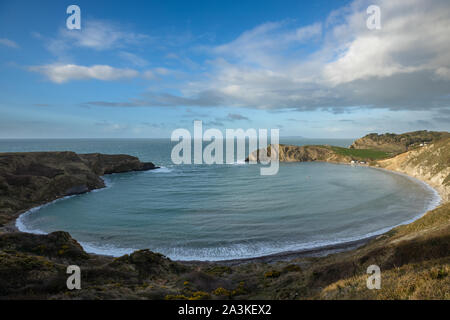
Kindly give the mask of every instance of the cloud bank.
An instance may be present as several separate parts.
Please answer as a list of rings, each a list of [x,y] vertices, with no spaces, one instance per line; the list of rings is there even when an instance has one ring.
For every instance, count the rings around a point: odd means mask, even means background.
[[[119,69],[106,65],[82,66],[71,64],[53,64],[51,65],[37,66],[29,67],[30,71],[38,72],[46,76],[50,80],[56,83],[64,83],[73,80],[83,80],[92,79],[109,81],[136,77],[140,74],[136,71],[131,69]]]
[[[356,1],[351,6],[332,13],[326,21],[299,28],[289,28],[283,23],[268,23],[245,32],[235,40],[212,49],[217,56],[213,63],[214,70],[207,81],[194,82],[184,91],[184,95],[194,100],[209,92],[210,97],[218,97],[227,105],[265,109],[293,108],[298,110],[331,109],[338,111],[342,108],[367,107],[422,110],[449,106],[450,82],[450,16],[449,3],[445,1],[406,0],[394,1],[377,1],[381,9],[382,21],[382,30],[369,30],[366,26],[366,8],[373,1]],[[302,55],[302,46],[306,41],[321,41],[316,50]]]
[[[9,39],[5,38],[0,38],[0,45],[2,45],[12,48],[19,48],[19,45],[15,42]]]
[[[244,32],[234,40],[205,50],[210,55],[208,72],[200,79],[191,81],[180,86],[180,94],[166,93],[147,93],[137,99],[121,102],[94,102],[98,105],[123,106],[225,106],[255,108],[268,110],[287,109],[303,111],[316,110],[328,110],[340,112],[354,108],[387,108],[393,110],[422,110],[446,108],[450,106],[450,13],[448,0],[423,0],[371,1],[357,0],[349,6],[331,13],[327,19],[307,26],[297,27],[291,21],[270,22]],[[372,3],[381,7],[382,30],[369,30],[366,26],[367,15],[366,10]]]
[[[328,110],[337,113],[359,108],[383,108],[393,110],[442,110],[450,107],[450,5],[448,0],[356,0],[349,5],[330,13],[326,19],[301,27],[294,20],[268,22],[245,31],[232,41],[214,46],[204,46],[196,50],[202,50],[203,61],[195,61],[202,66],[201,73],[189,74],[186,81],[173,81],[173,86],[143,93],[141,96],[122,101],[91,101],[86,104],[101,106],[124,107],[182,106],[195,107],[212,107],[216,106],[254,108],[266,110],[294,110],[303,111]],[[137,45],[150,37],[137,33],[122,31],[114,25],[103,21],[93,20],[79,33],[61,31],[60,37],[50,43],[50,48],[56,51],[69,45],[96,50],[119,49],[121,58],[130,62],[136,68],[144,68],[149,62],[122,46]],[[168,71],[162,67],[145,70],[122,69],[104,65],[85,66],[73,64],[53,64],[31,67],[31,71],[40,72],[56,83],[87,79],[112,80],[141,76],[151,81],[159,76],[172,77],[184,71]],[[379,5],[381,12],[381,30],[369,30],[366,25],[368,5]]]

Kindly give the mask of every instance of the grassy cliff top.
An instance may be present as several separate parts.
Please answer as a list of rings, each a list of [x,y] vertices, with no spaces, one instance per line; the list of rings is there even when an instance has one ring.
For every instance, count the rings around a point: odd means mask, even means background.
[[[355,149],[371,149],[381,151],[397,153],[401,153],[421,146],[421,144],[429,144],[450,137],[450,133],[446,132],[437,132],[424,130],[422,131],[409,132],[401,134],[387,133],[383,134],[371,133],[361,138],[354,141],[350,148]]]
[[[344,156],[348,156],[353,158],[356,160],[367,161],[384,159],[392,156],[392,153],[388,152],[381,151],[368,149],[353,149],[334,146],[329,147],[336,153]]]

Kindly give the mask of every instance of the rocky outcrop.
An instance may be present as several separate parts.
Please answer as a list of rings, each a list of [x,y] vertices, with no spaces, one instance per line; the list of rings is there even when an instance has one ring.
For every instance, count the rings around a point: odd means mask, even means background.
[[[115,173],[120,173],[134,171],[144,171],[154,169],[156,168],[154,164],[150,162],[141,162],[138,158],[127,155],[109,155],[97,153],[91,154],[80,154],[79,157],[93,170],[95,174],[100,175]]]
[[[327,146],[301,146],[287,145],[279,144],[279,161],[284,162],[304,162],[315,161],[338,162],[343,162],[347,163],[351,161],[352,157],[336,153],[333,149]],[[271,154],[272,146],[268,146],[268,149],[262,149],[252,152],[246,160],[247,162],[252,161],[256,161],[256,162],[270,158]]]
[[[446,132],[436,132],[423,130],[425,131],[418,131],[401,134],[386,133],[382,134],[372,133],[354,141],[350,148],[355,149],[369,149],[390,152],[398,154],[419,147],[424,144],[428,144],[436,141],[450,137],[450,133]]]
[[[71,152],[31,152],[27,153],[0,153],[0,226],[14,219],[22,212],[31,208],[65,196],[83,193],[95,189],[104,187],[104,183],[100,176],[105,174],[135,171],[151,170],[156,168],[154,164],[140,162],[138,158],[126,155],[78,154]]]
[[[377,163],[380,167],[395,171],[401,172],[419,179],[427,183],[436,189],[440,194],[444,201],[450,201],[450,138],[448,138],[398,155],[392,158],[378,161]]]
[[[89,256],[77,241],[71,237],[69,233],[61,231],[57,231],[46,235],[41,235],[17,232],[4,234],[0,239],[0,250],[5,251],[19,251],[23,253],[45,256],[53,258],[65,259],[69,259],[74,262],[81,262],[87,260]]]

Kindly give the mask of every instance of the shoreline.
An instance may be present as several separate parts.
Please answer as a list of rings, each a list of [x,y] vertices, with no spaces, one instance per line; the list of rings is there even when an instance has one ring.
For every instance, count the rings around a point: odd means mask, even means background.
[[[297,258],[316,257],[323,257],[331,254],[353,250],[357,249],[383,234],[373,235],[362,239],[351,241],[327,245],[306,249],[284,251],[267,255],[254,257],[223,260],[174,260],[174,261],[188,265],[209,264],[215,264],[227,266],[234,266],[252,263],[273,263],[290,261]]]
[[[192,264],[218,264],[231,266],[256,262],[263,263],[270,263],[288,261],[296,258],[307,257],[323,257],[331,254],[358,249],[374,239],[379,237],[400,226],[411,224],[423,217],[430,211],[445,203],[444,196],[439,189],[436,189],[423,179],[409,175],[405,173],[385,168],[368,165],[363,165],[357,164],[356,166],[366,167],[376,169],[403,176],[416,183],[419,183],[434,194],[434,196],[429,205],[424,212],[406,221],[393,226],[384,228],[366,235],[363,238],[335,243],[314,247],[295,250],[289,250],[260,256],[220,260],[180,260],[170,259],[173,261],[189,265]],[[49,233],[38,230],[33,231],[27,229],[25,225],[22,223],[21,218],[57,201],[65,200],[76,195],[62,197],[57,199],[32,208],[20,213],[17,218],[6,225],[3,229],[7,232],[19,232],[44,235]],[[86,251],[86,246],[77,240],[84,249],[86,253],[97,256],[117,257],[115,255],[93,252]],[[342,162],[314,161],[315,162],[321,162],[354,166],[356,165]],[[105,182],[105,187],[91,190],[88,192],[93,192],[100,191],[109,187]],[[132,252],[121,254],[129,254],[140,249],[132,249]],[[22,231],[20,225],[23,226]],[[104,180],[106,178],[100,177]]]

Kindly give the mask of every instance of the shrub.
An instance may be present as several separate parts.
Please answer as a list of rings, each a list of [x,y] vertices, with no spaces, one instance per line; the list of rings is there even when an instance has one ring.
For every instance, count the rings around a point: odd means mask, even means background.
[[[283,272],[300,272],[303,270],[300,267],[300,266],[294,264],[290,264],[283,268]]]
[[[230,296],[230,291],[222,287],[218,287],[220,288],[215,289],[213,292],[214,295],[219,296]]]
[[[265,279],[266,278],[278,278],[280,276],[280,272],[275,270],[272,270],[267,272],[264,274]]]
[[[209,299],[210,297],[210,295],[206,292],[201,291],[197,291],[196,293],[195,291],[189,299],[190,300],[200,300]]]
[[[230,274],[232,273],[232,269],[230,267],[226,266],[214,266],[204,271],[207,273],[212,275],[216,275],[219,276],[225,273]]]
[[[188,300],[189,298],[184,295],[180,295],[181,294],[177,295],[166,295],[164,299],[167,300]]]
[[[247,293],[247,291],[244,286],[245,286],[245,282],[241,281],[237,287],[236,289],[231,292],[231,296],[237,296],[242,295]]]

